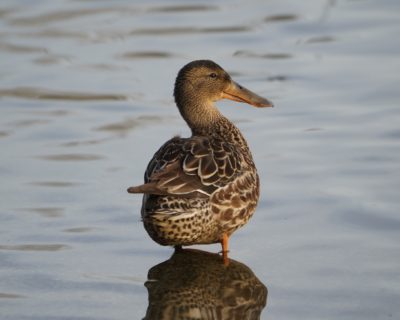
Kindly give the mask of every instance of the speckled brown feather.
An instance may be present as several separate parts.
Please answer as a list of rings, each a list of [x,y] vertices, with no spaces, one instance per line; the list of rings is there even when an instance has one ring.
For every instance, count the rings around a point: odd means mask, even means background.
[[[214,243],[220,241],[223,231],[229,235],[248,221],[255,210],[259,195],[259,180],[247,144],[237,145],[229,142],[229,138],[226,134],[224,139],[211,136],[196,136],[186,139],[175,137],[163,145],[150,162],[145,174],[145,184],[134,188],[139,191],[146,193],[143,204],[142,216],[146,229],[155,241],[165,245],[187,245],[199,243]],[[237,130],[232,124],[231,131],[236,132]]]
[[[149,163],[145,175],[145,183],[128,189],[129,193],[143,193],[142,217],[145,228],[153,240],[163,245],[182,245],[203,244],[220,242],[224,235],[230,236],[236,229],[244,225],[254,213],[259,197],[259,180],[252,156],[246,141],[236,126],[218,112],[212,102],[221,98],[221,92],[234,86],[235,90],[244,90],[247,95],[253,93],[232,82],[229,75],[215,63],[208,61],[195,61],[182,68],[177,77],[174,94],[180,112],[192,130],[192,136],[188,138],[175,137],[166,142],[155,154]],[[253,94],[249,103],[259,106],[268,101]]]

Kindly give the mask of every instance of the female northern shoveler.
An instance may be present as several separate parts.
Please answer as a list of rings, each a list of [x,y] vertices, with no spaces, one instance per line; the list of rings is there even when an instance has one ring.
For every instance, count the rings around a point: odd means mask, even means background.
[[[162,245],[181,246],[197,244],[207,244],[221,242],[224,258],[227,262],[228,240],[230,235],[249,220],[255,210],[259,196],[259,177],[248,146],[239,129],[219,112],[213,103],[224,98],[250,104],[257,107],[271,107],[272,103],[234,82],[226,71],[214,62],[207,60],[198,60],[185,65],[179,72],[175,82],[174,97],[180,113],[191,129],[193,135],[189,138],[175,137],[168,141],[157,151],[148,165],[145,175],[145,183],[128,189],[129,193],[143,193],[142,217],[145,228],[153,240]]]

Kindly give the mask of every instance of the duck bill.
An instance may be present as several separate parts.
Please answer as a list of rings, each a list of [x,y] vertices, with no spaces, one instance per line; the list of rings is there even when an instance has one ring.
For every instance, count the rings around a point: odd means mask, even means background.
[[[256,94],[233,81],[232,81],[228,87],[224,90],[222,94],[222,98],[229,99],[235,101],[246,103],[256,107],[273,107],[272,102]]]

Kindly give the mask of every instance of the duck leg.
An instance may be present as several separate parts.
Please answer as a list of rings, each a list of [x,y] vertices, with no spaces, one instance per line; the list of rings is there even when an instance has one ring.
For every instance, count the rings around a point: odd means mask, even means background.
[[[175,245],[174,247],[175,253],[180,252],[184,251],[183,250],[183,249],[181,245]]]
[[[223,262],[225,266],[227,266],[229,265],[228,250],[228,245],[229,237],[227,233],[223,233],[223,237],[221,241],[222,249]]]

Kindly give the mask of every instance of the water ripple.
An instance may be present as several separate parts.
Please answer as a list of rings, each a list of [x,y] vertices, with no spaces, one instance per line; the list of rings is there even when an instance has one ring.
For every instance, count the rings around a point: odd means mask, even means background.
[[[332,36],[315,36],[317,37],[312,37],[306,40],[305,42],[308,43],[323,43],[336,41],[336,38]]]
[[[70,233],[84,233],[92,231],[96,229],[97,228],[87,227],[76,227],[74,228],[64,229],[63,232]]]
[[[129,35],[173,35],[186,34],[209,33],[224,33],[247,32],[253,29],[249,26],[220,26],[218,27],[208,27],[204,28],[196,27],[172,27],[154,28],[150,28],[136,29],[129,32]]]
[[[69,246],[61,244],[25,244],[23,245],[0,245],[0,250],[21,251],[57,251],[64,250],[70,248]]]
[[[63,181],[33,181],[35,182],[30,182],[29,185],[39,186],[44,187],[53,187],[57,188],[72,187],[80,185],[80,183],[67,182]]]
[[[36,158],[52,161],[92,161],[97,160],[104,159],[104,157],[99,155],[93,154],[81,154],[75,153],[73,154],[61,154],[49,155],[39,156]]]
[[[9,293],[0,293],[0,299],[13,299],[24,298],[26,297],[21,295]]]
[[[52,12],[29,17],[23,17],[15,18],[10,20],[10,24],[17,26],[36,26],[48,24],[56,22],[58,23],[64,21],[79,18],[90,15],[96,15],[104,13],[108,13],[112,12],[112,8],[91,8],[87,9],[79,8],[81,9],[68,10],[56,11]],[[118,8],[121,10],[123,8]]]
[[[105,94],[95,93],[77,92],[59,91],[47,89],[31,87],[15,87],[17,88],[4,89],[0,89],[0,97],[8,97],[29,99],[36,100],[59,100],[82,101],[87,101],[100,100],[104,101],[109,100],[128,100],[130,97],[126,95],[118,94]]]
[[[2,138],[6,137],[10,135],[10,133],[6,131],[0,131],[0,138]]]
[[[233,54],[234,56],[250,58],[255,58],[274,59],[288,59],[294,57],[290,54],[286,53],[268,53],[262,54],[249,51],[242,50],[238,50]]]
[[[46,48],[42,47],[25,45],[21,45],[9,43],[3,43],[0,43],[0,51],[2,51],[12,53],[36,53],[38,52],[43,53],[47,53],[48,51]]]
[[[33,212],[45,217],[52,218],[61,217],[64,213],[64,208],[56,207],[41,207],[39,208],[28,208],[22,209],[20,210]]]
[[[45,55],[37,58],[33,60],[35,62],[34,63],[42,65],[48,65],[64,63],[69,63],[72,61],[72,57],[68,55],[64,55],[60,54],[59,55],[53,54],[47,54]]]
[[[159,116],[154,116],[148,115],[150,116],[139,116],[135,118],[131,118],[118,122],[104,125],[96,128],[95,130],[100,131],[106,131],[115,133],[120,134],[125,134],[132,130],[144,125],[152,124],[156,123],[160,123],[167,119]],[[172,120],[169,117],[168,120]]]
[[[169,58],[174,56],[175,55],[167,52],[159,51],[129,51],[118,56],[125,59],[143,59],[162,58]]]
[[[292,14],[282,14],[280,15],[274,15],[268,16],[264,18],[264,22],[269,22],[267,23],[274,22],[284,22],[297,20],[299,17],[298,15]]]
[[[200,5],[196,4],[197,5],[175,5],[165,6],[155,7],[148,9],[148,12],[174,12],[172,13],[180,12],[178,13],[185,12],[208,11],[212,11],[219,10],[217,6],[204,5]]]

